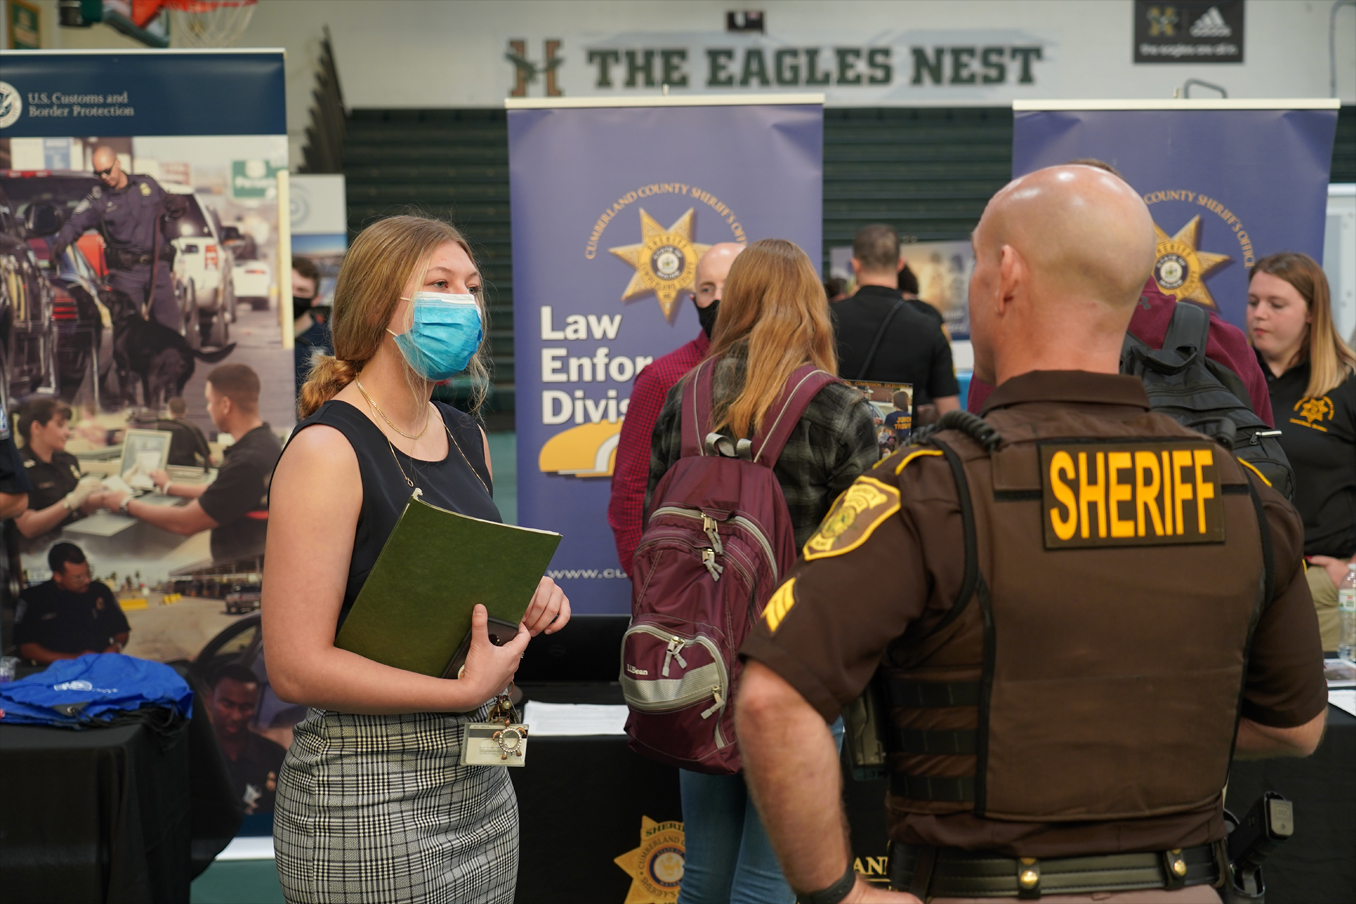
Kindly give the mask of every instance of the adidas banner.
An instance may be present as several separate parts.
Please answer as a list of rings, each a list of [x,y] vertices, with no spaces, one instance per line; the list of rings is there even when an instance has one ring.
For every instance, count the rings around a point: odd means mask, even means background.
[[[518,502],[521,525],[561,532],[563,539],[547,573],[562,585],[579,613],[626,613],[630,611],[629,563],[620,563],[607,515],[618,442],[636,375],[656,359],[694,340],[701,331],[692,295],[698,258],[712,244],[774,238],[792,240],[818,262],[821,251],[822,161],[822,95],[795,95],[778,98],[647,98],[612,106],[606,101],[510,100],[508,114],[513,261]]]
[[[1013,176],[1080,158],[1094,158],[1112,164],[1145,200],[1158,230],[1158,253],[1153,276],[1162,292],[1216,308],[1226,320],[1242,328],[1247,304],[1248,269],[1260,258],[1282,251],[1302,252],[1322,263],[1327,194],[1338,108],[1336,99],[1280,101],[1126,101],[1014,102]]]
[[[1244,0],[1181,0],[1171,5],[1157,0],[1135,0],[1135,63],[1244,63]]]

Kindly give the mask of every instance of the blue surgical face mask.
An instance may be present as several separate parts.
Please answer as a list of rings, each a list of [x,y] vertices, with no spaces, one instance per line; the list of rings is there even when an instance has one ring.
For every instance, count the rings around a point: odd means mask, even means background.
[[[424,379],[437,382],[451,378],[465,369],[478,348],[483,337],[481,314],[473,296],[420,291],[412,297],[413,319],[411,327],[403,334],[392,333],[400,350],[408,363]]]

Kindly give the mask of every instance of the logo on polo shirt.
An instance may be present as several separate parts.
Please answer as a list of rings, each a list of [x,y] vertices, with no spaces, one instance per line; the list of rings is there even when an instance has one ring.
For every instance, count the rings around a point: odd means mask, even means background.
[[[1323,432],[1327,432],[1327,428],[1320,422],[1331,421],[1335,414],[1335,406],[1327,395],[1317,398],[1305,397],[1296,402],[1293,410],[1298,413],[1298,417],[1289,418],[1291,423],[1311,428]]]

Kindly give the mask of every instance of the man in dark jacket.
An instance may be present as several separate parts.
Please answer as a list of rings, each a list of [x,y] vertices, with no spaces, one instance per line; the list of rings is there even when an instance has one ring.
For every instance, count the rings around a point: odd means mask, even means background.
[[[51,254],[55,258],[87,231],[96,229],[103,235],[111,290],[123,292],[140,305],[149,304],[150,317],[177,332],[182,324],[170,264],[175,250],[162,231],[162,218],[182,216],[186,209],[185,199],[168,193],[150,176],[125,174],[115,152],[107,146],[99,146],[93,154],[93,167],[102,184],[94,187],[55,236]]]

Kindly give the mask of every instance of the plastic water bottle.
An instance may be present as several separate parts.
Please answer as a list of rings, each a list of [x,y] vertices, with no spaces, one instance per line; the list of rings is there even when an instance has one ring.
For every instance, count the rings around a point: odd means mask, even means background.
[[[1339,638],[1338,653],[1340,657],[1349,660],[1356,659],[1356,561],[1348,563],[1348,571],[1338,588],[1339,627],[1340,631]]]

